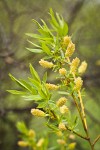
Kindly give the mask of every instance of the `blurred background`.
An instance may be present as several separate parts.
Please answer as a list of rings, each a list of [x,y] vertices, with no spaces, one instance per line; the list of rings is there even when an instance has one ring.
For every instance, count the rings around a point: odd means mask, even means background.
[[[49,16],[48,14],[49,8],[53,8],[54,11],[62,14],[68,24],[69,28],[69,35],[72,35],[72,38],[75,44],[76,43],[77,54],[83,62],[85,59],[88,63],[88,68],[86,73],[83,77],[84,81],[84,86],[86,90],[86,96],[84,99],[85,106],[85,110],[87,115],[87,120],[91,137],[94,139],[99,134],[100,130],[100,100],[99,96],[100,92],[100,0],[15,0],[0,0],[0,86],[0,146],[0,150],[21,150],[17,145],[18,137],[18,132],[16,128],[16,123],[19,121],[25,121],[29,128],[34,128],[41,136],[45,129],[44,124],[44,119],[35,119],[30,113],[30,108],[34,105],[33,102],[27,102],[18,96],[11,95],[5,91],[8,89],[17,89],[19,88],[16,84],[12,82],[7,73],[12,73],[15,77],[25,79],[29,74],[29,63],[31,62],[39,74],[42,75],[42,71],[40,67],[38,62],[42,55],[37,55],[30,52],[25,49],[25,47],[30,47],[27,41],[28,37],[24,34],[31,31],[31,33],[36,31],[36,27],[32,21],[32,17],[38,21],[41,18],[47,21]],[[87,150],[88,144],[80,139],[76,138],[77,145],[76,150]],[[100,150],[100,142],[99,140],[95,147],[95,150]],[[52,73],[49,77],[49,80],[53,80]]]

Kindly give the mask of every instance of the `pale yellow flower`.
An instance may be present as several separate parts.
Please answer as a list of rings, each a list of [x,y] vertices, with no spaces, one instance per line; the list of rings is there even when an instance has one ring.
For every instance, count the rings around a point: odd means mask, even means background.
[[[79,89],[80,91],[83,84],[83,79],[82,81],[81,77],[79,77],[75,79],[75,85],[74,89],[78,91]]]
[[[72,73],[76,73],[77,68],[80,62],[80,59],[76,57],[77,58],[73,59],[70,67],[70,72]]]
[[[59,139],[58,138],[57,143],[61,145],[65,145],[66,144],[65,140],[61,139]]]
[[[58,128],[63,131],[66,130],[65,124],[64,123],[60,123]]]
[[[61,131],[57,131],[59,132],[56,132],[57,136],[61,137],[62,135],[63,137],[63,133]]]
[[[46,86],[48,90],[56,90],[60,87],[54,84],[46,83]]]
[[[22,141],[18,141],[18,145],[21,147],[27,147],[29,145],[28,142]]]
[[[30,129],[28,133],[29,137],[33,137],[34,139],[35,135],[35,131],[31,129]]]
[[[31,111],[32,115],[40,117],[45,117],[46,115],[44,112],[38,109],[31,109]]]
[[[75,135],[71,134],[69,136],[70,139],[74,140],[75,139]]]
[[[70,42],[65,53],[65,57],[71,57],[75,50],[75,44],[74,44],[71,42]]]
[[[40,65],[45,68],[52,68],[54,64],[52,62],[44,61],[42,58],[39,62]]]
[[[68,45],[71,41],[71,37],[69,36],[65,36],[63,39],[63,45],[68,46]]]
[[[59,68],[59,74],[62,75],[66,75],[67,72],[65,68],[61,68],[60,70]]]
[[[70,150],[73,150],[75,148],[76,144],[74,141],[73,143],[69,144],[68,147]]]
[[[63,106],[66,102],[68,100],[64,97],[61,97],[57,102],[57,106],[59,107]]]
[[[60,107],[60,112],[63,114],[70,112],[69,111],[68,107],[66,105],[62,105],[64,106]]]
[[[42,146],[44,142],[44,138],[42,138],[38,141],[37,146],[37,147],[41,147]]]
[[[83,61],[78,69],[78,71],[81,75],[82,74],[86,71],[87,67],[87,63],[84,61]]]

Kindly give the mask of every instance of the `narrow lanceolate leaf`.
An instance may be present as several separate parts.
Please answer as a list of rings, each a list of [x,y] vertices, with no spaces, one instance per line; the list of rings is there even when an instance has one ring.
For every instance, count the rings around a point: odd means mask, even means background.
[[[40,82],[36,81],[35,79],[29,78],[28,77],[29,80],[33,85],[36,89],[41,88],[41,86]]]
[[[35,70],[31,64],[30,65],[30,71],[32,75],[33,78],[39,82],[41,82],[38,74]]]
[[[17,83],[22,87],[29,90],[27,86],[23,83],[10,74],[9,73],[10,78]]]
[[[41,49],[29,48],[26,47],[26,49],[34,53],[43,53],[43,51]]]
[[[20,80],[23,85],[27,87],[25,88],[32,93],[35,94],[36,92],[35,88],[30,85],[30,83],[26,82],[27,81],[20,79],[22,80]]]
[[[34,19],[32,19],[33,22],[37,24],[39,28],[43,29],[41,25]]]
[[[47,73],[46,71],[43,77],[43,82],[46,83],[47,79]]]
[[[27,40],[29,43],[38,48],[40,48],[42,47],[34,43],[29,40]]]
[[[62,91],[58,91],[59,94],[64,95],[69,95],[69,93],[67,92]]]
[[[57,28],[59,27],[59,25],[55,17],[54,13],[52,9],[50,9],[50,13],[51,19],[52,24]]]
[[[28,95],[26,96],[21,96],[25,99],[23,100],[28,100],[28,101],[32,100],[36,101],[44,99],[39,95]]]
[[[7,90],[8,92],[12,94],[17,94],[15,95],[19,94],[17,95],[22,95],[26,94],[26,92],[15,90]]]
[[[51,54],[51,52],[49,48],[48,48],[44,42],[42,42],[42,48],[45,53],[49,55]]]
[[[16,126],[18,127],[16,128],[20,131],[19,132],[26,134],[28,133],[28,130],[25,124],[23,123],[25,122],[18,122]]]

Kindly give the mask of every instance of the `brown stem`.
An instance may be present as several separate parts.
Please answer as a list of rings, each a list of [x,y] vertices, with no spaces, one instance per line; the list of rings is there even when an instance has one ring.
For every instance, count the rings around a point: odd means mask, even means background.
[[[94,146],[99,139],[100,139],[100,135],[98,135],[96,139],[94,141],[92,145],[94,148]]]
[[[77,109],[79,113],[80,117],[81,118],[84,129],[86,132],[86,130],[83,118],[81,111],[78,104],[74,95],[72,94],[73,99]]]
[[[72,130],[67,126],[66,125],[67,130],[71,131],[78,136],[86,140],[89,140],[88,137],[86,137]]]

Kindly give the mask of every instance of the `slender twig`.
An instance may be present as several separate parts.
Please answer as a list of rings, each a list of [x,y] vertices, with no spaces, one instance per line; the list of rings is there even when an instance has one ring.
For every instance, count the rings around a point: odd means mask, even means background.
[[[83,117],[84,127],[87,135],[88,137],[88,130],[87,126],[86,117],[84,109],[84,105],[82,99],[80,91],[78,91],[78,96],[79,98],[82,111],[82,117],[83,115],[82,119]]]
[[[98,135],[94,141],[92,145],[93,147],[100,138],[100,135]]]
[[[88,137],[86,137],[80,134],[75,131],[74,131],[66,125],[67,130],[71,131],[78,136],[86,140],[89,140]]]

